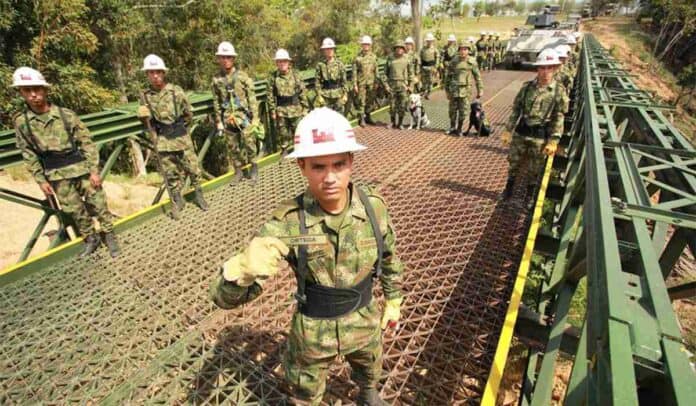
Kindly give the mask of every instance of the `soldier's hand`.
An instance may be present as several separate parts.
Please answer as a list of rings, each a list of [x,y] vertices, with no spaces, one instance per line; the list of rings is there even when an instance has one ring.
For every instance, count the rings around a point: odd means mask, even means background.
[[[398,322],[400,318],[400,306],[402,302],[403,298],[397,298],[393,299],[386,300],[381,322],[381,329],[384,330],[387,328],[393,329],[398,326]]]
[[[275,121],[277,120],[277,113],[275,112],[271,112],[270,115],[272,120]]]
[[[343,104],[347,103],[348,98],[346,94],[344,94],[341,98],[341,103]]]
[[[220,120],[218,123],[217,121],[216,127],[219,133],[221,133],[224,129],[224,125]]]
[[[558,145],[558,141],[556,140],[550,140],[545,146],[543,151],[545,155],[549,156],[553,156],[556,153]]]
[[[289,248],[280,240],[274,237],[254,237],[246,250],[232,258],[223,265],[223,276],[226,280],[235,282],[240,286],[248,286],[261,279],[265,279],[274,275],[277,273],[280,260],[289,253]]]
[[[89,177],[90,182],[93,187],[97,189],[101,188],[102,184],[102,180],[99,174],[97,173],[91,173]]]
[[[142,120],[149,119],[151,118],[151,113],[149,108],[145,105],[140,105],[137,110],[137,117]]]
[[[235,126],[237,125],[236,120],[233,114],[230,114],[230,115],[226,117],[225,122],[230,125]]]
[[[47,198],[48,197],[56,194],[55,193],[55,192],[50,184],[51,183],[45,182],[39,184],[41,190]]]
[[[508,146],[510,145],[512,138],[512,133],[507,129],[503,131],[501,135],[501,140],[503,144],[503,145]]]
[[[481,92],[478,92],[477,98],[480,99],[483,97],[483,91],[479,91]]]
[[[356,94],[360,91],[359,90],[357,85],[356,84],[353,88],[353,89]]]

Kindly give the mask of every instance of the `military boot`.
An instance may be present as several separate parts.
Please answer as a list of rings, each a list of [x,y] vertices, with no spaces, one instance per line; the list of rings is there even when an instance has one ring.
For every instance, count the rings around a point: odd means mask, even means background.
[[[180,190],[176,189],[175,188],[172,192],[173,196],[171,196],[173,203],[177,205],[177,206],[180,211],[183,210],[184,206],[185,206],[185,202],[181,194]]]
[[[85,239],[84,249],[80,256],[82,257],[86,257],[90,255],[97,250],[100,244],[100,240],[97,234],[89,234]]]
[[[234,175],[230,183],[230,186],[233,186],[240,181],[241,181],[243,174],[241,165],[234,164]]]
[[[256,162],[252,162],[251,167],[249,170],[249,179],[250,179],[254,182],[256,182],[258,179],[258,165]]]
[[[503,200],[508,200],[512,195],[512,194],[514,187],[515,178],[513,177],[508,177],[505,187],[504,192],[503,190],[502,196]]]
[[[203,192],[200,186],[196,186],[195,188],[194,197],[194,201],[199,208],[204,211],[207,211],[209,207],[208,204],[204,198],[203,193]]]
[[[397,128],[400,130],[404,130],[405,128],[404,124],[403,126],[404,115],[402,114],[398,116],[398,123]]]
[[[120,249],[115,236],[113,232],[108,232],[110,233],[105,233],[104,237],[104,241],[112,258],[114,258],[118,256],[120,252]]]
[[[360,115],[359,124],[360,127],[365,127],[366,125],[366,120],[365,115]]]
[[[395,114],[391,114],[390,117],[390,124],[386,127],[389,129],[397,128],[396,127],[396,118]]]
[[[371,114],[370,113],[366,113],[364,116],[365,123],[366,123],[369,125],[376,125],[376,122],[371,118]]]
[[[456,120],[454,119],[450,119],[450,127],[445,134],[452,135],[456,133]]]
[[[379,394],[376,388],[362,388],[357,398],[357,402],[356,402],[358,406],[388,406],[388,403],[384,401],[380,398]]]
[[[464,120],[458,120],[456,131],[456,134],[461,137],[463,137],[464,136],[463,127]]]

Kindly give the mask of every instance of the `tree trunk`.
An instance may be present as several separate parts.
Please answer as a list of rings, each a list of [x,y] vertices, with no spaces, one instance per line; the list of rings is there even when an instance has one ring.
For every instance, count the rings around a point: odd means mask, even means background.
[[[653,51],[653,55],[657,56],[659,48],[659,46],[666,32],[669,25],[668,23],[664,23],[661,28],[657,39],[656,40]]]
[[[683,35],[686,25],[675,35],[674,35],[667,45],[661,53],[657,58],[659,60],[663,60],[663,59],[666,55],[681,38]]]
[[[113,60],[113,67],[116,84],[120,93],[119,100],[120,98],[120,103],[124,104],[128,103],[127,90],[125,82],[123,77],[122,66],[121,62],[117,60]]]
[[[421,0],[411,0],[411,5],[412,21],[413,25],[412,29],[412,33],[415,42],[416,50],[421,50]]]

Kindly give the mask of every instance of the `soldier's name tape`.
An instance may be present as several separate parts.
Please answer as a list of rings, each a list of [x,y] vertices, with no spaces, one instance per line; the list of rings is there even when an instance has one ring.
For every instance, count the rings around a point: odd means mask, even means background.
[[[324,245],[329,243],[328,237],[325,235],[303,235],[299,236],[285,236],[277,237],[287,245],[293,246],[308,245]]]

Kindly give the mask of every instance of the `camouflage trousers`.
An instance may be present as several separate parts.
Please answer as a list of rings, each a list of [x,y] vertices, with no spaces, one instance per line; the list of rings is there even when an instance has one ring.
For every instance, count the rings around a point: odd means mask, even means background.
[[[190,177],[192,187],[199,186],[200,169],[198,163],[197,157],[193,150],[188,148],[180,151],[160,151],[160,157],[168,186],[176,190],[181,190],[187,175]]]
[[[345,114],[345,104],[341,97],[336,98],[324,97],[323,96],[324,103],[320,106],[314,106],[317,107],[327,107],[333,110],[342,114]]]
[[[356,106],[359,114],[368,114],[372,110],[375,100],[376,93],[375,91],[374,84],[366,84],[364,85],[359,85],[358,89]]]
[[[465,97],[452,97],[449,101],[449,117],[451,122],[463,121],[468,119],[470,108],[470,102],[469,98]]]
[[[92,215],[99,221],[101,231],[107,233],[113,231],[113,215],[109,212],[105,194],[102,188],[96,189],[91,183],[89,179],[89,175],[84,175],[78,177],[53,181],[51,181],[51,185],[54,191],[63,211],[72,217],[78,227],[78,231],[81,236],[86,236],[94,233],[95,231]]]
[[[484,70],[486,65],[487,59],[487,55],[484,53],[479,53],[476,57],[477,62],[480,69],[483,70]]]
[[[543,152],[546,141],[542,139],[538,138],[525,137],[514,133],[510,146],[508,156],[509,168],[508,177],[517,177],[522,172],[526,172],[530,179],[537,179],[542,171],[544,167],[546,157]]]
[[[309,348],[301,339],[302,331],[291,331],[283,361],[286,379],[293,389],[293,403],[300,405],[319,405],[326,389],[326,381],[330,365],[339,353],[328,357],[318,358],[312,357],[313,349]],[[341,353],[351,366],[351,378],[361,389],[370,388],[376,388],[382,372],[382,342],[381,331],[377,320],[374,333],[371,337],[363,346],[348,353]],[[292,325],[293,330],[302,329],[301,324],[297,321],[302,318],[296,313],[293,318]]]
[[[276,122],[277,136],[277,140],[279,145],[281,149],[286,150],[294,145],[294,135],[297,125],[302,117],[301,116],[291,117],[284,117],[278,116]]]
[[[251,125],[241,131],[237,130],[232,131],[228,130],[225,131],[225,135],[228,143],[228,156],[231,164],[235,167],[240,167],[252,163],[256,157],[257,151],[256,137],[251,131]]]
[[[422,81],[421,90],[423,93],[428,94],[432,91],[433,84],[437,79],[437,70],[434,66],[430,68],[423,68],[421,72],[421,77]]]
[[[409,93],[404,89],[397,90],[393,90],[390,96],[390,113],[392,116],[397,114],[401,116],[405,115],[408,109],[408,101]]]

